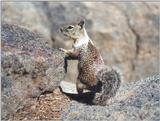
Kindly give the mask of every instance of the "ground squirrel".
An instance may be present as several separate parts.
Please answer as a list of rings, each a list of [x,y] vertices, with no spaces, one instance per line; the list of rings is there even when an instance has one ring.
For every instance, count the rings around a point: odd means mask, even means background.
[[[104,62],[98,50],[89,37],[85,29],[84,25],[84,20],[81,20],[78,24],[72,25],[68,25],[60,28],[60,31],[66,36],[74,40],[73,47],[71,50],[66,50],[62,48],[60,48],[60,50],[66,53],[69,57],[78,59],[78,68],[79,76],[78,74],[76,85],[78,93],[83,93],[83,90],[86,89],[90,90],[95,93],[95,98],[94,96],[93,103],[95,104],[102,105],[106,105],[107,100],[114,96],[115,96],[116,93],[120,85],[122,79],[120,73],[114,68],[110,68],[104,65]]]

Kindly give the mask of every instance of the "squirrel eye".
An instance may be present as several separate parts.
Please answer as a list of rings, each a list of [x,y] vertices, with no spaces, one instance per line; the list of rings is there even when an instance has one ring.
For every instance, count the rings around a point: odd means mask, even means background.
[[[68,29],[72,29],[73,27],[74,26],[69,26]]]

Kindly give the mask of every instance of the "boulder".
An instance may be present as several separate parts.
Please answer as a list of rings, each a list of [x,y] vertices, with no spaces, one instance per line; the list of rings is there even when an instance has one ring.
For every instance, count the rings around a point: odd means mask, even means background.
[[[65,121],[86,120],[107,121],[128,121],[126,120],[133,121],[141,121],[139,120],[148,121],[159,121],[160,119],[160,107],[159,109],[160,101],[160,95],[159,91],[160,87],[160,75],[154,75],[156,76],[148,77],[148,78],[127,84],[122,85],[119,90],[117,94],[107,106],[100,106],[90,105],[78,102],[81,100],[75,101],[71,101],[67,108],[63,110],[62,115],[62,120]],[[90,99],[90,97],[87,98]]]
[[[65,74],[64,65],[64,57],[65,55],[61,52],[55,49],[50,48],[48,44],[45,43],[45,38],[22,27],[5,23],[2,23],[1,42],[1,62],[2,70],[1,68],[2,74],[1,82],[2,92],[2,119],[7,119],[14,113],[25,106],[31,104],[33,100],[37,99],[40,95],[47,92],[51,92],[59,86],[62,79],[63,80]]]
[[[52,44],[51,38],[50,23],[47,16],[46,15],[43,11],[42,9],[38,9],[37,5],[36,7],[32,2],[3,2],[2,5],[2,21],[4,21],[8,23],[20,25],[33,31],[34,32],[38,32],[43,35],[46,39],[45,41],[51,44],[49,45],[53,45]]]

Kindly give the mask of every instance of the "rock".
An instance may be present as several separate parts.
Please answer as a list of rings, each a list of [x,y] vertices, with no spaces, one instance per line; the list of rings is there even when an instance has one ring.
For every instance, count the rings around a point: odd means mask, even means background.
[[[2,21],[4,21],[8,23],[20,25],[31,30],[35,32],[39,32],[40,33],[46,38],[47,42],[51,44],[52,45],[51,37],[50,24],[48,18],[44,12],[43,13],[42,9],[38,9],[32,2],[3,2],[2,5]]]
[[[43,120],[48,121],[57,120],[61,120],[61,113],[64,108],[68,105],[69,99],[69,98],[60,92],[59,89],[55,89],[52,93],[48,93],[44,95],[41,95],[38,100],[34,101],[32,105],[28,106],[26,106],[20,110],[15,113],[10,119],[11,120],[17,121],[22,120],[32,121],[37,120]]]
[[[116,5],[125,15],[127,19],[128,23],[128,25],[130,29],[136,38],[136,54],[134,60],[132,64],[133,65],[134,73],[133,77],[136,79],[145,77],[149,75],[153,75],[159,72],[159,68],[157,67],[159,55],[157,54],[159,51],[159,44],[158,46],[159,40],[159,30],[158,28],[159,24],[159,20],[158,20],[160,12],[160,4],[158,3],[144,3],[146,4],[140,3],[127,3],[125,4],[118,4]]]
[[[78,94],[76,86],[76,84],[70,82],[64,81],[63,80],[60,84],[61,91],[64,93],[69,94]],[[85,88],[83,92],[89,92],[89,90],[85,90]]]
[[[67,108],[63,111],[62,116],[62,120],[65,121],[85,120],[108,121],[124,121],[128,120],[133,121],[138,121],[142,120],[149,121],[159,121],[160,119],[160,107],[159,109],[160,101],[160,95],[159,91],[160,87],[160,75],[154,75],[156,76],[149,77],[143,80],[141,80],[127,84],[122,85],[119,90],[116,96],[112,99],[111,103],[106,106],[99,106],[89,105],[75,101],[71,101]]]
[[[62,91],[62,92],[72,94],[78,94],[76,87],[76,84],[65,81],[63,81],[60,83],[60,87]]]
[[[41,37],[41,36],[26,29],[18,26],[5,23],[2,23],[1,44],[2,50],[1,54],[2,76],[1,80],[2,86],[2,119],[7,119],[17,111],[22,108],[26,106],[31,104],[33,100],[37,99],[40,95],[47,92],[51,92],[59,86],[62,79],[63,80],[65,72],[64,67],[64,54],[56,49],[52,49],[44,42],[45,38]]]

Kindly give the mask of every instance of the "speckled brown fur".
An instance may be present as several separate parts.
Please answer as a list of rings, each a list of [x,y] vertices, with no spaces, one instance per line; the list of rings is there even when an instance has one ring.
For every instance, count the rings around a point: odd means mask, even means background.
[[[92,86],[95,86],[97,84],[96,69],[97,69],[95,65],[102,65],[104,64],[103,60],[102,60],[99,52],[95,46],[90,43],[92,42],[89,42],[87,46],[88,47],[84,47],[79,50],[80,52],[78,58],[79,62],[78,64],[78,68],[79,72],[78,79],[81,80],[82,83],[86,84],[88,88]],[[86,51],[87,48],[87,53]]]

